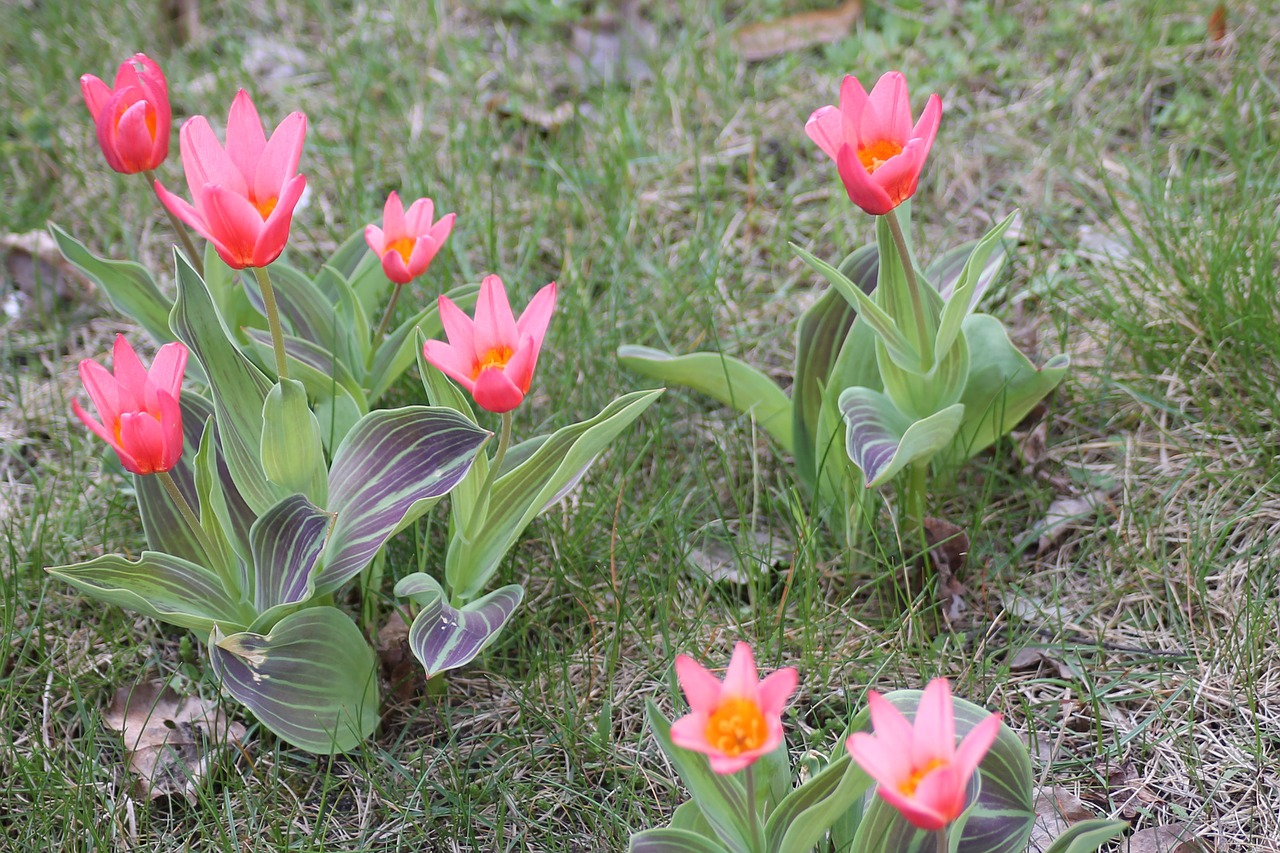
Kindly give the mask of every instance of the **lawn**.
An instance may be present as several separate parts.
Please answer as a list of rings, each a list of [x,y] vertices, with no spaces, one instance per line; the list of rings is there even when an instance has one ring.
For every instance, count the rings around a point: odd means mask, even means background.
[[[1068,378],[1009,438],[933,483],[929,512],[968,531],[960,609],[929,586],[893,594],[904,569],[891,489],[860,546],[849,548],[809,511],[783,454],[751,419],[673,386],[622,435],[564,502],[532,524],[496,577],[526,590],[509,627],[473,664],[419,689],[384,689],[381,725],[373,739],[348,754],[321,758],[283,744],[233,702],[225,708],[248,732],[190,797],[137,797],[120,738],[102,719],[117,689],[157,678],[183,694],[218,694],[188,633],[83,597],[44,568],[146,548],[130,476],[71,413],[81,358],[104,360],[118,331],[151,355],[155,344],[87,284],[68,276],[55,291],[14,250],[0,280],[0,479],[0,848],[7,850],[622,851],[631,833],[665,823],[685,795],[644,721],[645,700],[682,714],[672,663],[679,652],[720,668],[738,639],[752,643],[763,671],[795,665],[801,681],[784,721],[793,758],[829,755],[869,691],[913,687],[945,674],[957,694],[998,712],[1030,744],[1036,781],[1080,798],[1083,812],[1130,821],[1134,853],[1156,827],[1187,827],[1204,851],[1280,851],[1280,490],[1280,239],[1280,12],[1271,3],[1198,0],[915,0],[869,5],[844,39],[747,63],[732,38],[741,27],[820,8],[824,0],[628,4],[606,24],[588,0],[487,0],[475,3],[232,2],[199,4],[199,23],[168,21],[165,2],[10,2],[0,28],[0,235],[26,234],[56,222],[102,256],[136,259],[173,288],[172,229],[144,182],[106,169],[76,82],[142,49],[165,67],[175,122],[204,113],[220,132],[236,89],[249,89],[269,128],[296,109],[310,121],[302,165],[310,193],[295,219],[286,259],[308,271],[380,214],[390,190],[458,214],[450,241],[398,304],[403,319],[451,287],[499,273],[520,306],[552,279],[560,293],[529,397],[514,415],[518,437],[541,434],[594,415],[618,395],[654,382],[618,366],[617,347],[636,343],[679,353],[719,349],[790,385],[795,320],[826,286],[787,244],[833,259],[875,238],[870,219],[850,204],[830,162],[803,133],[810,112],[836,100],[842,76],[904,72],[917,113],[929,92],[942,96],[943,122],[912,207],[912,233],[922,258],[981,235],[1016,207],[1008,270],[983,301],[1033,361],[1069,352]],[[390,542],[381,589],[346,588],[337,603],[382,622],[395,610],[394,580],[443,570],[446,516],[436,511]],[[694,567],[707,525],[721,518],[781,545],[767,573],[712,581]],[[394,404],[426,402],[414,368],[390,392]],[[176,139],[160,180],[182,187]]]

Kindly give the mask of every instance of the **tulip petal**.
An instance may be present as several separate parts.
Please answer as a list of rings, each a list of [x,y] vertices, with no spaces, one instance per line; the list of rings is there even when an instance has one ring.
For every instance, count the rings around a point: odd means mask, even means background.
[[[80,79],[80,84],[83,97],[90,116],[95,122],[112,95],[112,90],[104,81],[92,74],[84,74]]]
[[[381,265],[385,275],[391,281],[400,285],[406,284],[414,278],[410,267],[406,265],[403,258],[397,250],[387,251],[381,255]]]
[[[840,147],[846,143],[844,116],[837,107],[828,105],[820,108],[812,113],[805,125],[805,132],[832,160],[836,159]]]
[[[123,334],[117,334],[113,344],[113,378],[132,396],[138,405],[145,405],[145,392],[149,383],[147,370]]]
[[[174,467],[181,457],[183,448],[183,427],[181,411],[177,397],[161,389],[158,393],[159,407],[159,421],[162,431],[163,449],[158,470],[167,471]]]
[[[881,785],[877,787],[878,795],[900,812],[905,819],[916,827],[929,831],[935,831],[943,828],[950,822],[942,815],[915,799],[906,796],[896,789]]]
[[[956,750],[953,762],[956,772],[961,778],[963,784],[966,784],[998,736],[1001,726],[1001,717],[996,713],[984,719],[968,732]]]
[[[689,656],[680,653],[675,660],[675,668],[678,682],[693,712],[709,715],[719,703],[722,685],[706,668]]]
[[[155,142],[148,124],[147,117],[150,112],[154,122],[154,111],[146,101],[139,100],[128,107],[120,117],[116,125],[115,134],[115,146],[117,155],[131,174],[153,168],[159,163],[152,163]]]
[[[79,371],[82,382],[101,419],[103,424],[114,424],[118,419],[121,412],[139,407],[138,402],[105,367],[90,359],[80,361]]]
[[[375,254],[381,256],[386,250],[387,241],[382,230],[373,224],[368,224],[365,229],[365,240],[371,251]]]
[[[881,736],[863,732],[855,732],[846,740],[846,749],[854,760],[881,786],[897,787],[911,775],[911,768],[908,752],[903,749],[903,745],[885,740]]]
[[[706,731],[709,721],[709,711],[701,711],[696,709],[673,722],[670,729],[670,735],[673,743],[680,747],[708,754],[713,751],[706,738]]]
[[[955,752],[955,735],[954,716],[949,685],[945,678],[935,678],[926,686],[917,708],[911,743],[911,759],[915,767],[924,767],[934,762],[951,763]]]
[[[402,201],[396,192],[392,191],[388,196],[384,204],[383,219],[383,226],[390,242],[406,236],[413,236],[417,233],[406,228],[406,219]]]
[[[196,231],[203,238],[210,241],[214,241],[202,214],[192,205],[180,197],[166,189],[158,179],[154,182],[154,189],[159,200],[171,213]]]
[[[798,671],[793,667],[786,667],[773,672],[759,683],[759,701],[761,708],[767,719],[780,716],[787,703],[798,687]]]
[[[160,347],[148,373],[149,381],[157,387],[176,399],[179,395],[188,358],[188,351],[185,345],[172,342]]]
[[[901,153],[890,158],[880,165],[870,177],[872,183],[881,187],[895,206],[913,195],[917,185],[920,172],[925,162],[919,155],[920,143],[912,139]]]
[[[901,712],[880,694],[870,690],[867,701],[875,736],[903,751],[905,759],[910,757],[908,747],[914,735],[912,726]]]
[[[471,318],[449,299],[442,295],[438,298],[438,307],[442,325],[450,345],[469,359],[470,364],[467,369],[468,377],[476,361],[477,351],[474,338],[474,324]]]
[[[254,265],[254,251],[264,224],[259,212],[245,196],[222,186],[211,185],[205,188],[203,193],[196,199],[197,206],[216,242],[234,258],[234,263],[227,261],[232,267],[241,268]]]
[[[758,675],[753,653],[749,644],[739,641],[735,646],[723,683],[723,695],[747,698],[756,700],[758,696]]]
[[[488,368],[480,372],[475,381],[472,394],[476,404],[488,411],[499,414],[514,410],[523,400],[525,395],[500,368]]]
[[[306,116],[300,112],[294,112],[285,118],[276,128],[262,150],[254,172],[247,174],[254,197],[259,200],[283,196],[286,184],[296,175],[304,144],[307,126]]]
[[[127,462],[123,454],[120,459],[126,468],[134,473],[146,475],[162,470],[165,452],[165,435],[160,423],[154,416],[145,412],[126,412],[121,415],[120,428],[120,445],[130,458]]]
[[[253,252],[253,267],[264,267],[276,260],[283,251],[288,241],[293,214],[305,190],[306,178],[302,175],[295,175],[284,187],[275,207],[262,225]]]
[[[935,93],[930,96],[919,120],[911,132],[911,139],[916,140],[923,140],[926,145],[921,156],[921,163],[926,159],[939,129],[942,111],[941,98]]]
[[[539,351],[530,337],[524,337],[503,369],[505,373],[518,388],[527,393],[530,387],[538,358]]]
[[[513,350],[518,346],[520,338],[503,282],[497,275],[488,275],[483,279],[477,301],[473,327],[477,355],[505,348]]]
[[[533,339],[535,350],[540,350],[553,313],[557,294],[557,283],[551,282],[539,290],[532,299],[517,323],[517,335],[522,338],[527,336]]]
[[[440,341],[429,340],[424,343],[424,359],[458,383],[469,392],[474,391],[474,381],[471,375],[474,363],[474,357],[470,352]]]
[[[97,436],[109,445],[118,449],[118,445],[113,430],[109,430],[101,423],[90,416],[80,405],[78,401],[72,400],[72,412]]]
[[[843,117],[844,127],[842,132],[843,142],[854,146],[859,139],[864,114],[868,111],[870,104],[866,90],[855,76],[847,75],[842,81],[839,98],[839,109]]]
[[[256,177],[267,142],[258,112],[250,96],[244,89],[240,89],[233,100],[226,129],[226,153],[243,179],[246,189],[252,188],[256,191]],[[271,195],[278,194],[281,183],[277,183]]]
[[[190,194],[197,207],[205,185],[220,185],[241,196],[247,195],[248,185],[245,178],[219,142],[205,117],[197,115],[185,122],[180,131],[180,153]]]
[[[868,97],[870,108],[863,115],[859,124],[860,137],[862,141],[889,140],[902,144],[911,137],[911,110],[906,78],[899,72],[886,72],[877,82]]]
[[[888,194],[872,177],[858,159],[852,146],[847,145],[840,149],[837,159],[837,168],[850,200],[871,215],[883,215],[896,206]]]
[[[954,821],[964,810],[967,797],[967,778],[961,779],[953,766],[948,765],[937,769],[923,777],[916,788],[912,800],[918,807],[939,816],[947,823]]]
[[[434,204],[431,198],[420,198],[412,203],[404,217],[406,233],[412,236],[420,236],[428,231],[431,227],[434,211]]]
[[[416,238],[406,269],[410,277],[417,277],[426,271],[440,248],[440,243],[429,236]]]

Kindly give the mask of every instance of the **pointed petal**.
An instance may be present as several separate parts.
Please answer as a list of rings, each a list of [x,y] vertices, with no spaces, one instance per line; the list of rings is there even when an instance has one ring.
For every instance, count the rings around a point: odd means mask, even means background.
[[[739,641],[735,645],[725,676],[723,688],[724,695],[748,698],[758,702],[759,684],[758,675],[753,653],[749,644]]]
[[[941,97],[933,93],[929,98],[919,120],[911,132],[911,138],[925,141],[925,148],[922,158],[926,158],[939,129],[942,110]]]
[[[490,412],[501,414],[516,409],[524,398],[524,391],[517,387],[501,369],[490,368],[481,371],[475,381],[472,394],[476,404]]]
[[[187,347],[180,342],[171,342],[160,347],[148,372],[149,381],[158,388],[165,391],[175,399],[179,398],[184,374],[189,354]]]
[[[230,110],[226,132],[226,153],[243,179],[246,188],[256,186],[255,177],[259,169],[259,163],[267,143],[259,116],[251,97],[244,89],[240,89],[233,100]],[[277,183],[276,192],[280,189]]]
[[[906,79],[900,72],[888,72],[879,79],[868,97],[870,106],[859,122],[860,138],[863,142],[882,140],[892,140],[902,145],[911,137],[912,121],[908,89]]]
[[[180,153],[190,193],[197,206],[206,185],[220,185],[242,196],[247,194],[248,185],[244,177],[218,141],[204,116],[196,116],[185,122],[180,131]]]
[[[414,278],[411,268],[405,265],[403,258],[398,251],[392,250],[381,254],[381,265],[386,276],[390,281],[401,285],[406,284]]]
[[[125,389],[105,367],[90,359],[80,361],[79,371],[82,382],[101,419],[104,424],[114,424],[119,418],[121,412],[136,409],[138,403],[134,399],[132,393]]]
[[[416,240],[405,269],[411,277],[417,277],[425,272],[440,248],[440,244],[429,236],[423,236]]]
[[[798,687],[798,671],[793,667],[785,667],[772,673],[760,682],[759,689],[759,700],[761,708],[767,718],[779,719],[787,703]]]
[[[233,258],[227,262],[238,269],[254,265],[254,251],[264,224],[260,214],[247,198],[224,187],[215,185],[207,187],[202,195],[195,200],[210,232],[216,241]]]
[[[467,357],[471,365],[475,365],[477,352],[474,337],[474,322],[456,304],[442,294],[438,299],[438,307],[441,321],[450,345]],[[472,367],[468,366],[468,374]]]
[[[413,201],[405,215],[405,226],[407,234],[417,237],[422,236],[430,229],[434,213],[434,204],[430,198],[421,198]]]
[[[941,818],[946,823],[952,822],[963,812],[966,801],[966,780],[960,780],[953,766],[939,767],[921,779],[912,798],[917,807]]]
[[[945,678],[934,678],[926,687],[920,700],[916,713],[911,744],[912,763],[917,767],[923,768],[933,762],[951,763],[955,750],[955,735],[954,716],[949,685]]]
[[[92,74],[84,74],[80,79],[82,95],[91,118],[96,122],[98,116],[112,95],[112,90],[104,81]]]
[[[729,775],[739,771],[753,763],[757,756],[746,753],[736,756],[726,756],[718,754],[709,754],[709,760],[710,768],[715,772],[722,775]]]
[[[677,746],[707,754],[713,751],[706,739],[706,730],[708,723],[708,713],[695,709],[688,714],[674,721],[671,726],[670,735],[672,740]]]
[[[537,292],[521,316],[517,324],[517,333],[520,338],[527,336],[533,339],[535,350],[540,350],[553,313],[557,294],[557,283],[551,282]]]
[[[144,400],[146,387],[149,383],[147,370],[124,335],[117,334],[113,346],[113,373],[116,380],[141,404]]]
[[[846,143],[844,116],[837,107],[828,105],[820,108],[812,113],[805,125],[805,133],[834,161],[841,146]]]
[[[365,229],[365,240],[371,251],[380,256],[386,251],[386,247],[387,241],[383,231],[377,226],[373,224],[368,224]]]
[[[883,215],[896,206],[882,187],[872,180],[871,176],[859,161],[853,148],[847,145],[841,149],[837,158],[837,165],[840,176],[851,201],[871,215]]]
[[[870,104],[866,90],[855,76],[847,75],[842,82],[839,100],[839,108],[844,124],[842,135],[844,142],[854,147],[862,139],[860,135],[864,114],[868,111]]]
[[[154,182],[154,190],[159,200],[171,213],[196,231],[202,237],[207,240],[213,240],[203,216],[194,206],[166,189],[158,179]]]
[[[456,217],[456,213],[448,213],[428,229],[428,235],[438,246],[442,246],[449,236],[455,223]]]
[[[489,275],[483,279],[475,310],[474,335],[477,355],[503,348],[515,349],[519,343],[519,336],[508,298],[503,283],[497,275]]]
[[[424,359],[458,383],[470,393],[474,391],[474,382],[470,376],[474,357],[467,351],[460,351],[455,347],[441,341],[429,340],[424,343]]]
[[[80,405],[78,401],[72,400],[72,411],[85,425],[92,432],[99,438],[114,448],[118,447],[112,430],[109,430],[96,420],[91,417]]]
[[[908,758],[908,753],[896,745],[865,732],[855,732],[846,740],[846,748],[855,762],[881,786],[897,787],[911,775],[911,768]]]
[[[170,470],[181,458],[183,447],[183,426],[180,406],[176,398],[170,395],[167,391],[162,390],[158,392],[159,406],[159,421],[162,430],[163,448],[160,470]]]
[[[262,151],[261,156],[251,177],[254,197],[261,200],[281,196],[287,183],[296,176],[305,139],[307,124],[306,116],[300,112],[294,112],[285,118],[276,129]]]
[[[908,143],[902,152],[886,160],[870,177],[871,182],[881,187],[895,206],[913,195],[918,184],[919,174],[924,162],[919,156],[919,143],[913,141]]]
[[[538,350],[534,345],[531,338],[525,337],[503,369],[505,373],[518,388],[527,393],[531,384],[538,357]]]
[[[288,242],[293,214],[303,194],[306,184],[305,176],[297,175],[283,188],[276,206],[263,224],[255,245],[253,255],[253,265],[257,267],[267,266],[279,257]]]
[[[148,126],[147,116],[150,111],[154,121],[154,111],[146,101],[137,101],[126,109],[117,123],[115,144],[117,154],[130,173],[134,173],[153,168],[159,163],[152,163],[155,141]]]
[[[966,785],[999,734],[1001,723],[1000,714],[993,714],[983,720],[968,732],[956,750],[953,760],[953,765],[962,784]]]
[[[896,789],[884,786],[877,786],[877,792],[882,798],[901,813],[904,818],[918,828],[930,831],[935,831],[943,828],[950,822],[942,815],[916,800],[905,796]]]
[[[722,683],[704,667],[688,655],[680,654],[675,658],[675,668],[678,681],[691,709],[704,715],[703,728],[705,729],[705,717],[714,711],[720,701]]]
[[[127,461],[122,453],[121,460],[130,471],[139,474],[149,474],[162,470],[165,448],[164,431],[156,418],[145,412],[128,412],[121,415],[120,430],[120,443],[123,450],[131,459]]]

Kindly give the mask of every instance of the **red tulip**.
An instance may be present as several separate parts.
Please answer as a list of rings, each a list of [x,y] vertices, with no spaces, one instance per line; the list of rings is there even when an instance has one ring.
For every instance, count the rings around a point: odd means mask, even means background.
[[[955,740],[954,711],[947,679],[938,678],[930,682],[920,699],[913,725],[890,703],[874,691],[869,692],[868,700],[874,733],[857,732],[848,737],[847,748],[852,757],[877,783],[877,793],[915,826],[930,831],[942,829],[959,817],[966,805],[968,782],[999,733],[1000,715],[991,714],[971,730],[957,748]]]
[[[671,728],[671,739],[677,746],[706,754],[713,772],[724,774],[737,772],[778,747],[783,739],[781,714],[798,684],[797,671],[792,667],[783,668],[759,680],[751,648],[747,643],[739,642],[735,646],[723,683],[716,679],[708,670],[686,655],[678,655],[675,662],[677,676],[690,706],[690,713],[675,721]]]
[[[228,120],[225,149],[218,141],[205,117],[197,115],[185,123],[180,132],[180,152],[194,206],[164,188],[158,180],[155,185],[156,193],[169,210],[212,243],[221,258],[232,268],[265,267],[278,258],[287,243],[293,212],[306,186],[306,177],[297,173],[307,127],[306,115],[297,111],[285,118],[267,140],[256,109],[248,94],[240,89],[233,102]]]
[[[456,215],[449,213],[433,224],[434,205],[430,197],[415,200],[406,212],[397,193],[392,191],[386,200],[382,229],[372,224],[366,227],[365,238],[371,250],[380,257],[384,272],[391,281],[402,285],[423,274],[451,232]]]
[[[517,407],[528,392],[556,298],[556,282],[539,289],[518,321],[514,318],[501,278],[490,274],[482,282],[474,321],[445,296],[439,296],[439,308],[448,343],[432,340],[423,345],[426,360],[459,383],[471,394],[479,406],[493,413],[505,413]]]
[[[169,148],[171,113],[165,77],[157,64],[140,52],[120,65],[112,88],[93,74],[85,74],[80,79],[81,90],[88,110],[95,122],[99,144],[109,167],[118,172],[128,174],[154,170],[166,159]]]
[[[884,74],[869,95],[854,76],[846,76],[841,87],[839,107],[825,106],[812,113],[805,126],[806,133],[834,160],[850,200],[872,215],[884,215],[914,194],[924,165],[939,127],[942,107],[938,94],[930,96],[918,122],[912,128],[910,103],[905,77],[897,71]]]
[[[117,335],[113,349],[114,374],[90,358],[83,360],[78,367],[83,383],[101,418],[101,422],[93,419],[75,400],[72,404],[73,411],[89,428],[115,450],[123,466],[133,473],[145,475],[170,470],[181,457],[183,446],[182,422],[179,399],[188,353],[186,346],[179,342],[168,343],[159,349],[150,369],[145,368],[123,335]]]

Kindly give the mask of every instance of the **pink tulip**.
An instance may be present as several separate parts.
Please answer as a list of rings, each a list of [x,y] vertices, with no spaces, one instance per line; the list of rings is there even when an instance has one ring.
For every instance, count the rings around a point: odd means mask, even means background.
[[[554,307],[557,285],[553,281],[537,292],[517,322],[514,318],[503,283],[497,275],[489,275],[482,281],[474,322],[446,296],[439,296],[439,312],[449,342],[427,341],[424,346],[425,359],[464,387],[481,407],[493,413],[505,413],[517,407],[528,392],[538,357]]]
[[[371,250],[380,257],[384,272],[391,281],[402,285],[423,274],[451,232],[456,215],[451,212],[433,224],[434,205],[430,197],[415,200],[406,212],[397,193],[393,191],[387,198],[384,208],[383,229],[371,224],[366,227],[365,238]]]
[[[900,72],[889,72],[882,76],[869,95],[854,76],[846,76],[841,86],[839,107],[825,106],[812,113],[805,126],[806,133],[829,156],[836,161],[839,174],[851,201],[872,215],[884,215],[914,194],[924,165],[938,130],[942,107],[939,95],[931,95],[919,120],[913,128],[906,80]]]
[[[256,109],[248,94],[240,89],[231,106],[224,150],[204,116],[195,116],[184,124],[180,132],[180,152],[194,206],[165,189],[159,181],[154,185],[158,196],[170,211],[212,243],[221,258],[232,268],[265,267],[278,258],[288,240],[292,214],[306,186],[306,177],[297,173],[307,127],[306,115],[296,111],[284,119],[267,140]]]
[[[708,755],[712,771],[724,774],[737,772],[778,747],[783,739],[781,713],[798,686],[798,672],[792,667],[782,668],[760,681],[750,646],[742,641],[735,646],[723,683],[719,681],[706,669],[687,655],[678,655],[675,662],[677,677],[692,710],[671,725],[671,739],[678,746]]]
[[[890,703],[875,691],[870,692],[868,699],[874,734],[859,732],[848,737],[847,748],[852,757],[877,783],[877,793],[916,827],[931,831],[943,829],[964,811],[969,780],[998,735],[1001,723],[999,715],[991,714],[971,730],[957,748],[955,741],[954,709],[947,680],[940,677],[930,682],[920,699],[913,725]]]
[[[188,353],[186,346],[179,342],[168,343],[159,349],[150,369],[145,368],[123,335],[117,335],[113,349],[114,374],[93,360],[85,359],[78,365],[82,381],[102,421],[93,420],[75,400],[72,404],[73,412],[97,435],[109,444],[117,453],[123,466],[133,473],[145,475],[170,470],[181,457],[183,446],[182,422],[179,399]]]
[[[95,122],[98,141],[108,165],[117,172],[128,174],[154,170],[166,159],[169,148],[171,113],[165,77],[157,64],[140,52],[120,65],[112,88],[93,74],[85,74],[80,79],[81,90],[88,110]]]

